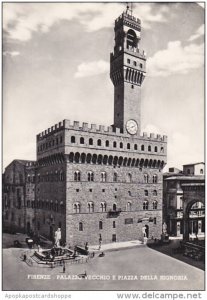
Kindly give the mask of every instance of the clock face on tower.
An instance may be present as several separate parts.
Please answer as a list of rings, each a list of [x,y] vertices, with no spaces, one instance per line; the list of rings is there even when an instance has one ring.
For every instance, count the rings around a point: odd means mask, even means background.
[[[138,129],[138,126],[136,121],[131,119],[132,120],[128,120],[126,124],[126,128],[128,133],[132,135],[136,134]]]

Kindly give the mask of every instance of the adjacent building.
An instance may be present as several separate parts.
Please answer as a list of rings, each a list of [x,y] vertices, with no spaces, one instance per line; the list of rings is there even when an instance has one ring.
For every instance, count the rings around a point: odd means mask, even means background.
[[[183,165],[183,171],[174,168],[170,168],[168,173],[165,173],[163,177],[164,182],[163,185],[163,218],[167,225],[167,230],[169,235],[181,237],[182,236],[186,236],[189,234],[192,236],[203,236],[205,232],[205,180],[204,176],[205,172],[205,166],[203,162],[198,163]],[[186,221],[187,225],[187,232],[186,230],[186,226],[184,226],[184,215],[187,219]]]
[[[37,135],[37,160],[31,170],[24,166],[24,173],[23,178],[25,190],[21,197],[21,208],[13,208],[17,194],[10,201],[11,205],[7,211],[7,224],[12,224],[12,211],[16,218],[24,218],[24,226],[26,230],[34,227],[37,234],[53,238],[57,228],[61,228],[62,239],[71,245],[88,243],[97,244],[100,239],[105,243],[138,239],[143,237],[143,228],[144,226],[148,237],[160,238],[162,231],[162,207],[163,179],[162,170],[166,163],[167,155],[167,137],[160,135],[141,133],[141,87],[146,74],[146,55],[140,48],[141,32],[141,21],[125,11],[115,22],[115,41],[114,50],[110,58],[110,75],[114,88],[114,125],[106,127],[101,125],[75,122],[64,120],[41,133]],[[28,218],[30,209],[32,209],[33,217]],[[7,166],[4,177],[10,172]],[[4,203],[4,220],[6,207]],[[23,230],[23,221],[20,222]],[[7,182],[5,178],[5,187]]]

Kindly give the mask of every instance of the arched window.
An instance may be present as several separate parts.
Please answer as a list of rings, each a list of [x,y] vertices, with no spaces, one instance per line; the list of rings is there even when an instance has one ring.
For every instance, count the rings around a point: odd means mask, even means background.
[[[93,213],[94,211],[94,203],[92,202],[88,202],[88,211],[89,213]]]
[[[157,152],[158,150],[157,146],[155,146],[154,151]]]
[[[101,212],[106,212],[106,202],[101,202]]]
[[[84,138],[82,136],[80,139],[80,144],[84,144]]]
[[[79,231],[83,231],[83,223],[81,221],[79,224]]]
[[[143,210],[148,210],[148,201],[146,199],[143,203]]]
[[[116,211],[117,207],[116,204],[113,204],[113,211]]]
[[[71,136],[71,143],[75,143],[75,136]]]
[[[161,147],[161,153],[165,152],[164,151],[164,147]]]
[[[144,174],[144,183],[148,183],[149,181],[149,175],[148,174]]]
[[[123,143],[121,141],[120,143],[120,147],[122,150],[123,146]]]
[[[130,143],[127,143],[127,149],[130,149]]]
[[[74,203],[73,207],[74,213],[80,213],[80,203],[76,202],[77,203]]]
[[[148,151],[151,152],[151,146],[149,144],[148,149]]]
[[[101,146],[101,141],[102,140],[98,139],[97,144],[99,146]]]
[[[101,221],[99,221],[99,230],[102,230],[103,228],[103,222]]]
[[[203,169],[200,169],[200,174],[203,174]]]
[[[89,173],[88,171],[88,181],[94,181],[94,173],[90,171]]]
[[[153,183],[157,183],[158,182],[158,178],[157,175],[153,175]]]
[[[134,144],[134,150],[135,150],[139,149],[137,148],[137,144]]]
[[[153,190],[153,196],[157,196],[157,190]]]
[[[115,140],[113,143],[113,147],[116,148],[117,146],[117,144]]]
[[[145,196],[148,196],[148,190],[145,190],[144,192]]]
[[[117,173],[114,173],[113,176],[113,181],[116,182],[117,182],[118,177]]]
[[[80,171],[75,171],[74,174],[74,181],[80,181],[81,179],[81,175]]]
[[[129,29],[127,33],[127,47],[128,49],[133,48],[137,46],[137,37],[135,31],[131,29]]]
[[[132,205],[132,203],[131,202],[127,202],[126,210],[129,211],[131,211]]]
[[[153,201],[153,209],[157,209],[157,201]]]
[[[101,172],[101,182],[106,182],[106,172]]]
[[[141,145],[141,151],[144,151],[145,150],[144,145]]]
[[[93,145],[93,139],[91,137],[89,140],[89,145]]]
[[[105,145],[107,147],[109,147],[109,142],[110,141],[106,140]]]

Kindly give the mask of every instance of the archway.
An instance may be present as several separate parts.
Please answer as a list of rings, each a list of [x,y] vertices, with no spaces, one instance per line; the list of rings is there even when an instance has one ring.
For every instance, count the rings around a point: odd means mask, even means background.
[[[205,207],[203,201],[194,200],[190,202],[189,202],[184,212],[183,225],[183,239],[187,241],[190,239],[197,239],[201,236],[204,236],[205,232]]]

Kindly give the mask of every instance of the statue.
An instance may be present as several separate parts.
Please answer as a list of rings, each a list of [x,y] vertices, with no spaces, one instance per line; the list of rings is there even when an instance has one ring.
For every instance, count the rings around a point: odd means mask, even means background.
[[[58,247],[60,246],[61,234],[61,228],[58,228],[56,232],[55,230],[55,246]]]
[[[143,237],[144,237],[148,236],[146,234],[146,227],[144,225],[142,228]]]

